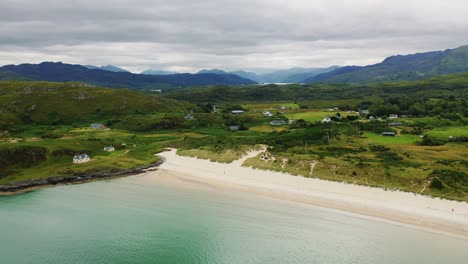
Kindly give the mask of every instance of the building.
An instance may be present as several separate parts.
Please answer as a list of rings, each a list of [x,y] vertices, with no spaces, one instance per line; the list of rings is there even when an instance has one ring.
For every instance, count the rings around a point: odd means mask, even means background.
[[[195,118],[192,114],[188,114],[184,116],[184,119],[187,120],[194,120]]]
[[[360,114],[365,116],[369,114],[369,110],[359,110],[359,112]]]
[[[374,116],[370,116],[368,119],[371,121],[374,121],[376,118]]]
[[[389,126],[402,126],[402,123],[400,122],[391,122],[390,121]]]
[[[84,163],[90,161],[90,156],[88,154],[84,153],[83,154],[79,154],[75,155],[73,159],[73,163]]]
[[[328,123],[332,121],[330,117],[324,117],[321,122],[322,123]]]
[[[398,115],[396,114],[390,114],[389,117],[389,119],[398,119]]]
[[[232,131],[238,131],[240,128],[240,126],[234,125],[233,126],[229,126],[229,129]]]
[[[111,152],[115,151],[115,148],[112,146],[105,146],[103,150],[107,152]]]
[[[106,127],[105,125],[97,123],[92,123],[90,126],[91,129],[105,129]]]
[[[244,112],[244,110],[232,110],[231,113],[234,114],[243,114]]]
[[[382,132],[381,135],[384,136],[392,136],[392,137],[396,136],[396,133],[394,132]]]
[[[282,105],[283,106],[277,107],[281,110],[289,110],[294,108],[290,107]]]
[[[280,126],[287,125],[289,124],[289,120],[274,120],[270,122],[270,125],[275,126]]]
[[[264,110],[263,115],[267,117],[271,117],[274,115],[269,111],[265,111]]]

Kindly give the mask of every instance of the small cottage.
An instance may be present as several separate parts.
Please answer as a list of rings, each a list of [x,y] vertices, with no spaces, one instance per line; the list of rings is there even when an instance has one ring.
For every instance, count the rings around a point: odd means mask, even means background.
[[[359,110],[359,113],[364,116],[368,115],[369,114],[369,110]]]
[[[328,123],[332,121],[330,117],[324,117],[321,122],[322,123]]]
[[[382,132],[381,135],[384,136],[388,136],[395,137],[396,135],[396,133],[394,132]]]
[[[106,126],[102,124],[96,123],[92,123],[90,126],[91,129],[102,129],[106,128]]]
[[[195,118],[192,114],[188,114],[184,116],[184,119],[187,120],[194,120]]]
[[[234,125],[233,126],[229,126],[229,129],[232,131],[238,131],[240,128],[240,126]]]
[[[389,119],[398,119],[398,115],[396,114],[390,114],[389,117]]]
[[[234,114],[243,114],[244,112],[244,110],[232,110],[231,113]]]
[[[391,122],[390,121],[389,126],[402,126],[402,123],[400,122]]]
[[[88,154],[84,153],[83,154],[79,154],[75,155],[73,159],[73,163],[84,163],[90,161],[90,156]]]
[[[115,151],[115,148],[112,146],[105,146],[103,150],[107,152],[111,152]]]
[[[264,110],[263,115],[267,117],[271,117],[274,115],[269,111],[265,111]]]
[[[270,125],[275,126],[279,126],[288,125],[289,123],[289,121],[287,120],[274,120],[270,122]]]

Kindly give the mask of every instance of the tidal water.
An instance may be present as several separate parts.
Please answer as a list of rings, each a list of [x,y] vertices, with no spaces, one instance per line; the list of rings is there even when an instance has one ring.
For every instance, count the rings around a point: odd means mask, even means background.
[[[364,218],[358,216],[301,204],[187,182],[181,184],[167,179],[146,175],[142,175],[106,181],[54,187],[14,196],[0,197],[0,263],[11,264],[69,264],[94,263],[98,264],[141,263],[240,263],[305,263],[414,264],[423,263],[468,264],[468,241],[457,238]]]

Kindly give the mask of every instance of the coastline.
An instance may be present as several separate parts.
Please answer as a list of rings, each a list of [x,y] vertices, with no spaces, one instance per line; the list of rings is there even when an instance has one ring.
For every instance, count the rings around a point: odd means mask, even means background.
[[[24,181],[4,185],[0,185],[0,196],[14,195],[59,185],[72,184],[77,184],[91,182],[97,180],[105,180],[135,175],[147,172],[153,170],[164,162],[164,158],[161,158],[155,162],[130,169],[113,172],[100,172],[84,173],[68,176],[54,176],[47,178]]]
[[[274,198],[309,204],[323,208],[334,209],[376,219],[410,226],[434,232],[447,234],[468,239],[468,203],[437,198],[412,193],[397,191],[390,191],[378,188],[350,184],[303,177],[272,171],[259,170],[248,167],[242,167],[243,162],[247,159],[257,156],[260,151],[252,151],[240,159],[229,164],[225,164],[189,157],[178,156],[175,149],[158,154],[166,161],[160,165],[158,170],[148,174],[156,177],[162,174],[169,174],[182,182],[186,181],[210,186],[214,188],[234,189]]]

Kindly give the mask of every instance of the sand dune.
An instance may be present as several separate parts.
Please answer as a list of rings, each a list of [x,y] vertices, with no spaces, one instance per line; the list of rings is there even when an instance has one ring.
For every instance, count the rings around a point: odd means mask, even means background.
[[[165,159],[159,171],[149,172],[156,176],[162,173],[169,174],[178,178],[202,183],[221,188],[232,188],[281,199],[285,199],[314,205],[327,208],[337,209],[384,220],[392,221],[430,230],[468,238],[468,203],[452,201],[397,191],[386,191],[382,189],[301,177],[277,172],[258,170],[241,166],[247,158],[257,156],[261,151],[252,151],[241,159],[229,164],[224,164],[188,157],[176,156],[176,149],[159,154]]]

